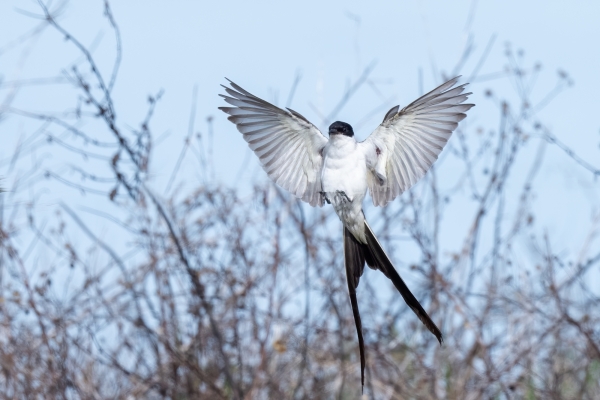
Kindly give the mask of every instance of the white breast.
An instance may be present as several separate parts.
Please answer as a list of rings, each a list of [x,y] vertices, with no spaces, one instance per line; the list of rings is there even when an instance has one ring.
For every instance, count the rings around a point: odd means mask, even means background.
[[[367,187],[367,172],[364,153],[353,138],[342,135],[333,135],[324,150],[324,161],[322,173],[322,181],[323,191],[327,192],[344,191],[351,199],[357,196],[364,197]]]
[[[324,162],[321,177],[322,189],[332,204],[336,212],[344,224],[359,240],[363,241],[364,219],[362,212],[362,202],[366,194],[367,187],[367,170],[364,153],[362,149],[353,138],[341,135],[332,135],[324,151]],[[338,192],[344,192],[350,201],[346,200],[344,196],[340,196]]]

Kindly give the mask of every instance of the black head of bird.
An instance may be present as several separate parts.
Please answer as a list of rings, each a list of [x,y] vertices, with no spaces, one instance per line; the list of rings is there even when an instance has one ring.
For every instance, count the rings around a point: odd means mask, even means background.
[[[339,121],[336,121],[329,126],[329,135],[331,136],[337,134],[341,134],[349,137],[353,137],[354,135],[353,129],[351,125],[347,123]]]

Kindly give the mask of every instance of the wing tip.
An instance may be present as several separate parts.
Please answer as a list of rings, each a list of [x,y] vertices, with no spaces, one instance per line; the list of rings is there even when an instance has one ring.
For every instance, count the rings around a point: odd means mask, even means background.
[[[391,119],[396,115],[398,114],[399,109],[399,105],[397,105],[393,107],[386,113],[382,122],[382,124]]]

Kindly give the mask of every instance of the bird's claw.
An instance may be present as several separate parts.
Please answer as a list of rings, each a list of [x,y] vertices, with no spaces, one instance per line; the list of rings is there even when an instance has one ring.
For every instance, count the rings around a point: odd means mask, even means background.
[[[350,203],[353,201],[346,195],[347,194],[343,191],[336,191],[335,193],[335,197],[336,199],[340,199]],[[327,195],[327,193],[323,191],[319,191],[320,194],[328,204],[331,204],[331,202]]]
[[[348,197],[344,191],[337,191],[337,195],[343,197],[348,202],[352,202],[352,200]]]

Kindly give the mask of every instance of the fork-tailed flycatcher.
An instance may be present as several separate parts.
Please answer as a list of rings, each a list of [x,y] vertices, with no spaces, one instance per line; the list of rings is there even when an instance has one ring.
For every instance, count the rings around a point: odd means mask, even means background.
[[[292,109],[283,110],[253,95],[231,81],[229,87],[224,86],[227,95],[221,95],[232,107],[219,107],[237,127],[250,147],[259,158],[263,168],[271,179],[284,189],[313,206],[321,206],[326,202],[333,206],[343,225],[344,256],[349,294],[358,336],[361,364],[361,383],[364,388],[365,355],[361,321],[357,303],[356,290],[365,265],[383,272],[392,282],[409,306],[441,344],[443,340],[441,332],[414,296],[393,266],[365,219],[362,204],[368,188],[375,206],[384,206],[413,185],[424,175],[435,161],[458,124],[474,104],[463,104],[471,93],[462,93],[466,84],[456,86],[459,76],[444,83],[400,110],[398,105],[387,112],[382,122],[366,140],[357,143],[351,125],[337,120],[329,126],[329,140],[307,119]]]

